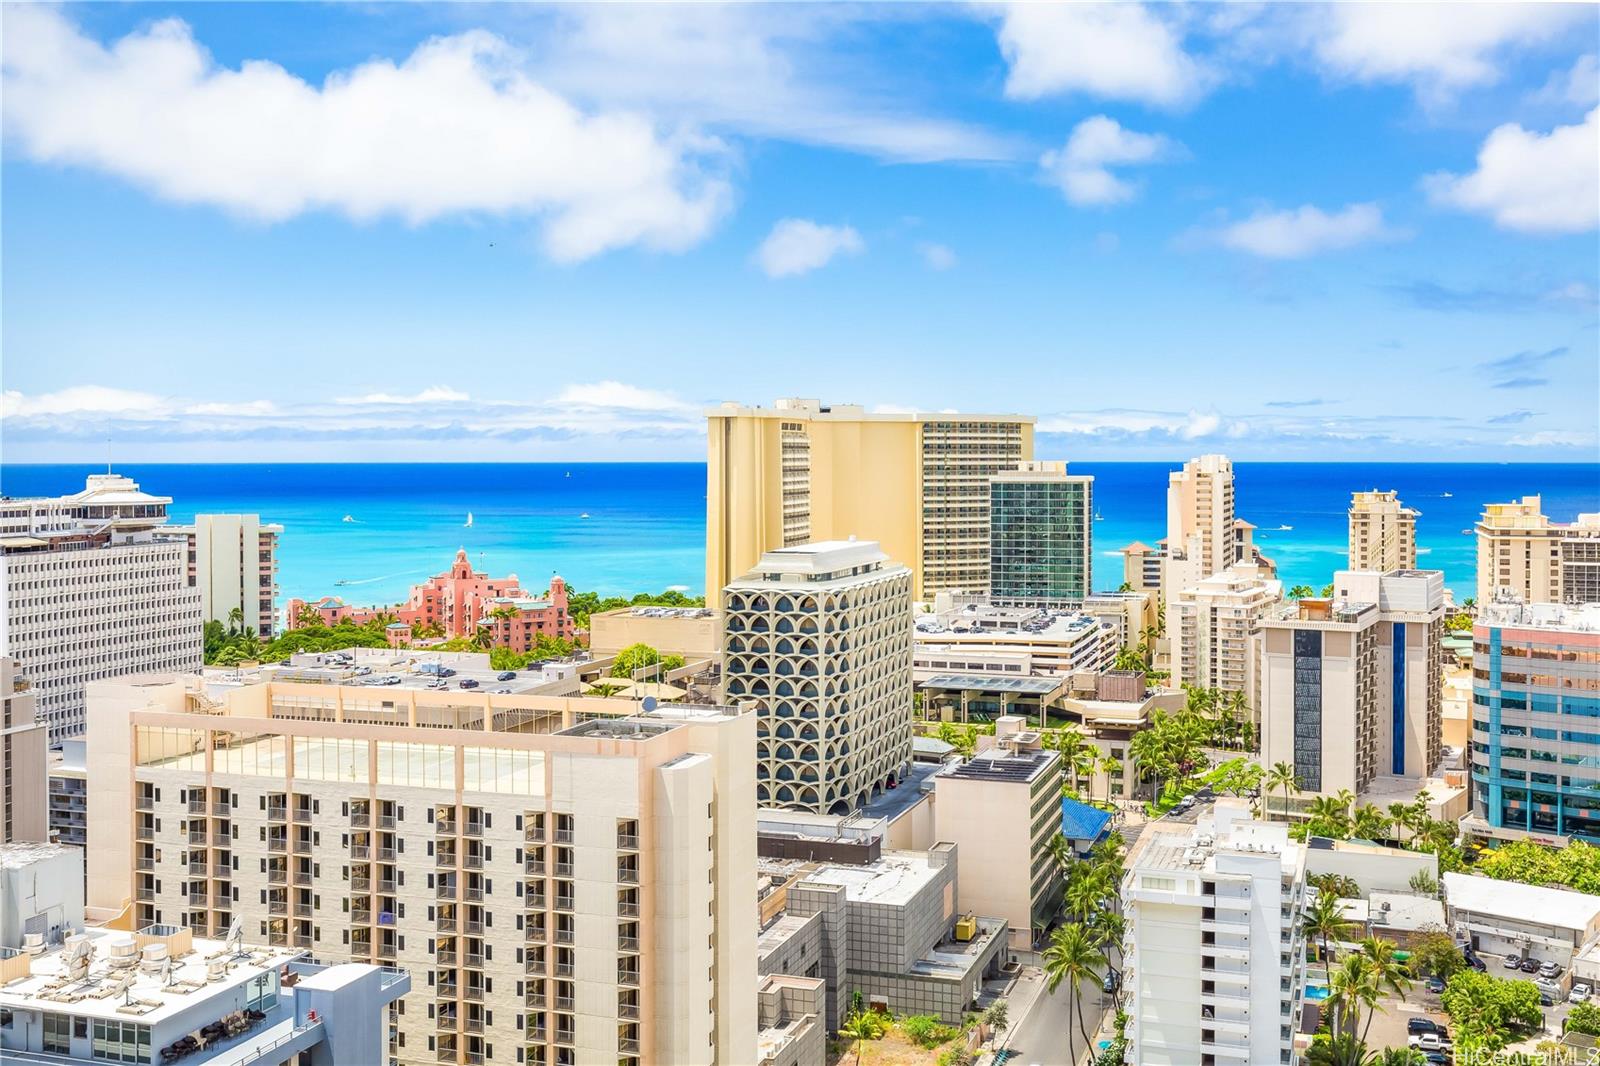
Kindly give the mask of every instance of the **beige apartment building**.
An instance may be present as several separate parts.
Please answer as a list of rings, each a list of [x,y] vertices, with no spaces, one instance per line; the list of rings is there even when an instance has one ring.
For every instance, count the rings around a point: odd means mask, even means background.
[[[1209,453],[1190,460],[1181,469],[1170,474],[1167,498],[1166,578],[1163,585],[1166,602],[1171,603],[1177,592],[1230,567],[1238,560],[1233,466],[1225,456]]]
[[[838,541],[798,545],[765,552],[753,570],[724,589],[723,679],[728,699],[757,704],[756,795],[761,804],[787,806],[818,813],[849,813],[904,780],[912,752],[913,681],[911,572],[893,561],[873,541]]]
[[[1348,546],[1349,569],[1384,572],[1417,567],[1416,521],[1420,513],[1401,504],[1396,491],[1375,490],[1354,492],[1348,514],[1349,525]]]
[[[1487,504],[1476,526],[1477,548],[1477,603],[1486,605],[1501,596],[1527,603],[1542,602],[1576,604],[1600,601],[1600,513],[1582,514],[1571,524],[1553,522],[1543,513],[1541,496],[1524,496],[1519,502]]]
[[[89,807],[96,843],[89,853],[89,907],[102,915],[131,908],[135,926],[162,923],[215,931],[243,918],[247,936],[337,959],[398,965],[414,980],[396,1015],[399,1059],[416,1063],[750,1063],[756,1061],[755,838],[754,713],[727,707],[665,705],[639,714],[625,701],[346,683],[283,681],[248,674],[235,683],[189,675],[144,675],[94,683],[89,694]]]
[[[1060,752],[1042,749],[1039,734],[1022,730],[1020,718],[1002,718],[996,723],[1001,732],[994,747],[934,776],[934,839],[956,843],[963,859],[958,867],[957,892],[965,908],[980,914],[1002,918],[1007,922],[1010,949],[1029,951],[1036,930],[1046,927],[1059,903],[1060,870],[1051,850],[1051,842],[1062,831],[1061,790],[1064,775]]]
[[[258,515],[248,514],[197,515],[193,526],[165,526],[158,535],[161,539],[181,539],[186,541],[189,583],[199,589],[203,620],[232,624],[236,610],[243,625],[254,629],[263,640],[272,638],[277,630],[275,611],[278,537],[283,533],[282,525],[262,523]]]
[[[1033,458],[1033,418],[1015,415],[871,414],[858,405],[826,405],[814,399],[781,399],[770,409],[728,403],[708,410],[707,594],[711,597],[754,566],[763,553],[779,547],[855,536],[880,542],[890,557],[905,561],[913,573],[913,596],[924,600],[943,590],[983,592],[989,587],[989,478]]]
[[[1290,603],[1260,621],[1262,763],[1270,766],[1282,762],[1293,766],[1303,792],[1331,795],[1346,789],[1359,796],[1371,790],[1380,777],[1404,778],[1420,784],[1440,764],[1443,717],[1442,651],[1444,588],[1441,571],[1400,570],[1391,572],[1339,571],[1334,576],[1335,597]]]
[[[1260,620],[1282,600],[1282,582],[1265,576],[1259,567],[1242,564],[1230,567],[1178,592],[1167,613],[1175,640],[1172,657],[1172,679],[1174,686],[1190,685],[1244,693],[1253,709],[1258,707],[1254,636]]]
[[[36,700],[29,681],[12,658],[0,655],[0,845],[18,841],[45,842],[49,837],[47,727],[45,722],[36,720]]]

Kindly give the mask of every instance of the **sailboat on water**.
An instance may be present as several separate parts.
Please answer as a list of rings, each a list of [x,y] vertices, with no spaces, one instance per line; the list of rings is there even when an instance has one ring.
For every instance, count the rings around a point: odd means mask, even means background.
[[[472,512],[468,511],[464,527],[469,528],[473,526],[474,519]]]

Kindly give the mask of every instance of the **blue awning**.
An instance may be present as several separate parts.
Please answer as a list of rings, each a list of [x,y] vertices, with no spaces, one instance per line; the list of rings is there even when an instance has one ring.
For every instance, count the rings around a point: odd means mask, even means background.
[[[1061,801],[1061,833],[1074,843],[1076,850],[1086,851],[1095,843],[1108,836],[1112,813],[1064,796]]]

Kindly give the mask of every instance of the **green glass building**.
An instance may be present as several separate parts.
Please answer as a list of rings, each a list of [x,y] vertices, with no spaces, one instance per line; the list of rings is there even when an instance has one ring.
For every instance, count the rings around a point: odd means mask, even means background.
[[[990,481],[990,597],[996,603],[1045,604],[1084,600],[1092,589],[1092,536],[1094,517],[1091,476],[1069,476],[1064,462],[1035,462],[1020,464],[1018,469],[993,475]]]

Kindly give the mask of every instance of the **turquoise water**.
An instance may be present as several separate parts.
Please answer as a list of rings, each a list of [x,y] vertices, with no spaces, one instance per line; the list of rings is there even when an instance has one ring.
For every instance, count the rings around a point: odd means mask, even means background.
[[[557,570],[577,589],[620,594],[682,586],[694,594],[703,591],[705,466],[697,463],[647,464],[249,464],[134,465],[121,469],[152,492],[172,496],[179,521],[199,512],[248,512],[286,526],[280,550],[280,585],[284,598],[336,594],[353,603],[395,603],[417,579],[444,570],[458,547],[466,547],[475,567],[500,575],[511,571],[536,588]],[[1484,503],[1540,493],[1551,517],[1565,522],[1581,511],[1600,511],[1600,464],[1238,463],[1236,467],[1238,513],[1258,526],[1258,542],[1278,562],[1284,583],[1322,586],[1346,560],[1346,508],[1353,489],[1398,489],[1404,502],[1420,511],[1421,565],[1443,570],[1458,599],[1473,595],[1475,543],[1469,531]],[[1152,544],[1164,535],[1166,475],[1179,463],[1073,463],[1072,471],[1095,475],[1095,587],[1105,589],[1121,583],[1121,563],[1114,550],[1136,539]],[[11,465],[0,467],[0,492],[12,495],[56,494],[77,490],[93,467],[76,465]]]
[[[1328,986],[1317,984],[1307,984],[1304,997],[1311,1000],[1320,1001],[1325,999],[1330,995]]]

